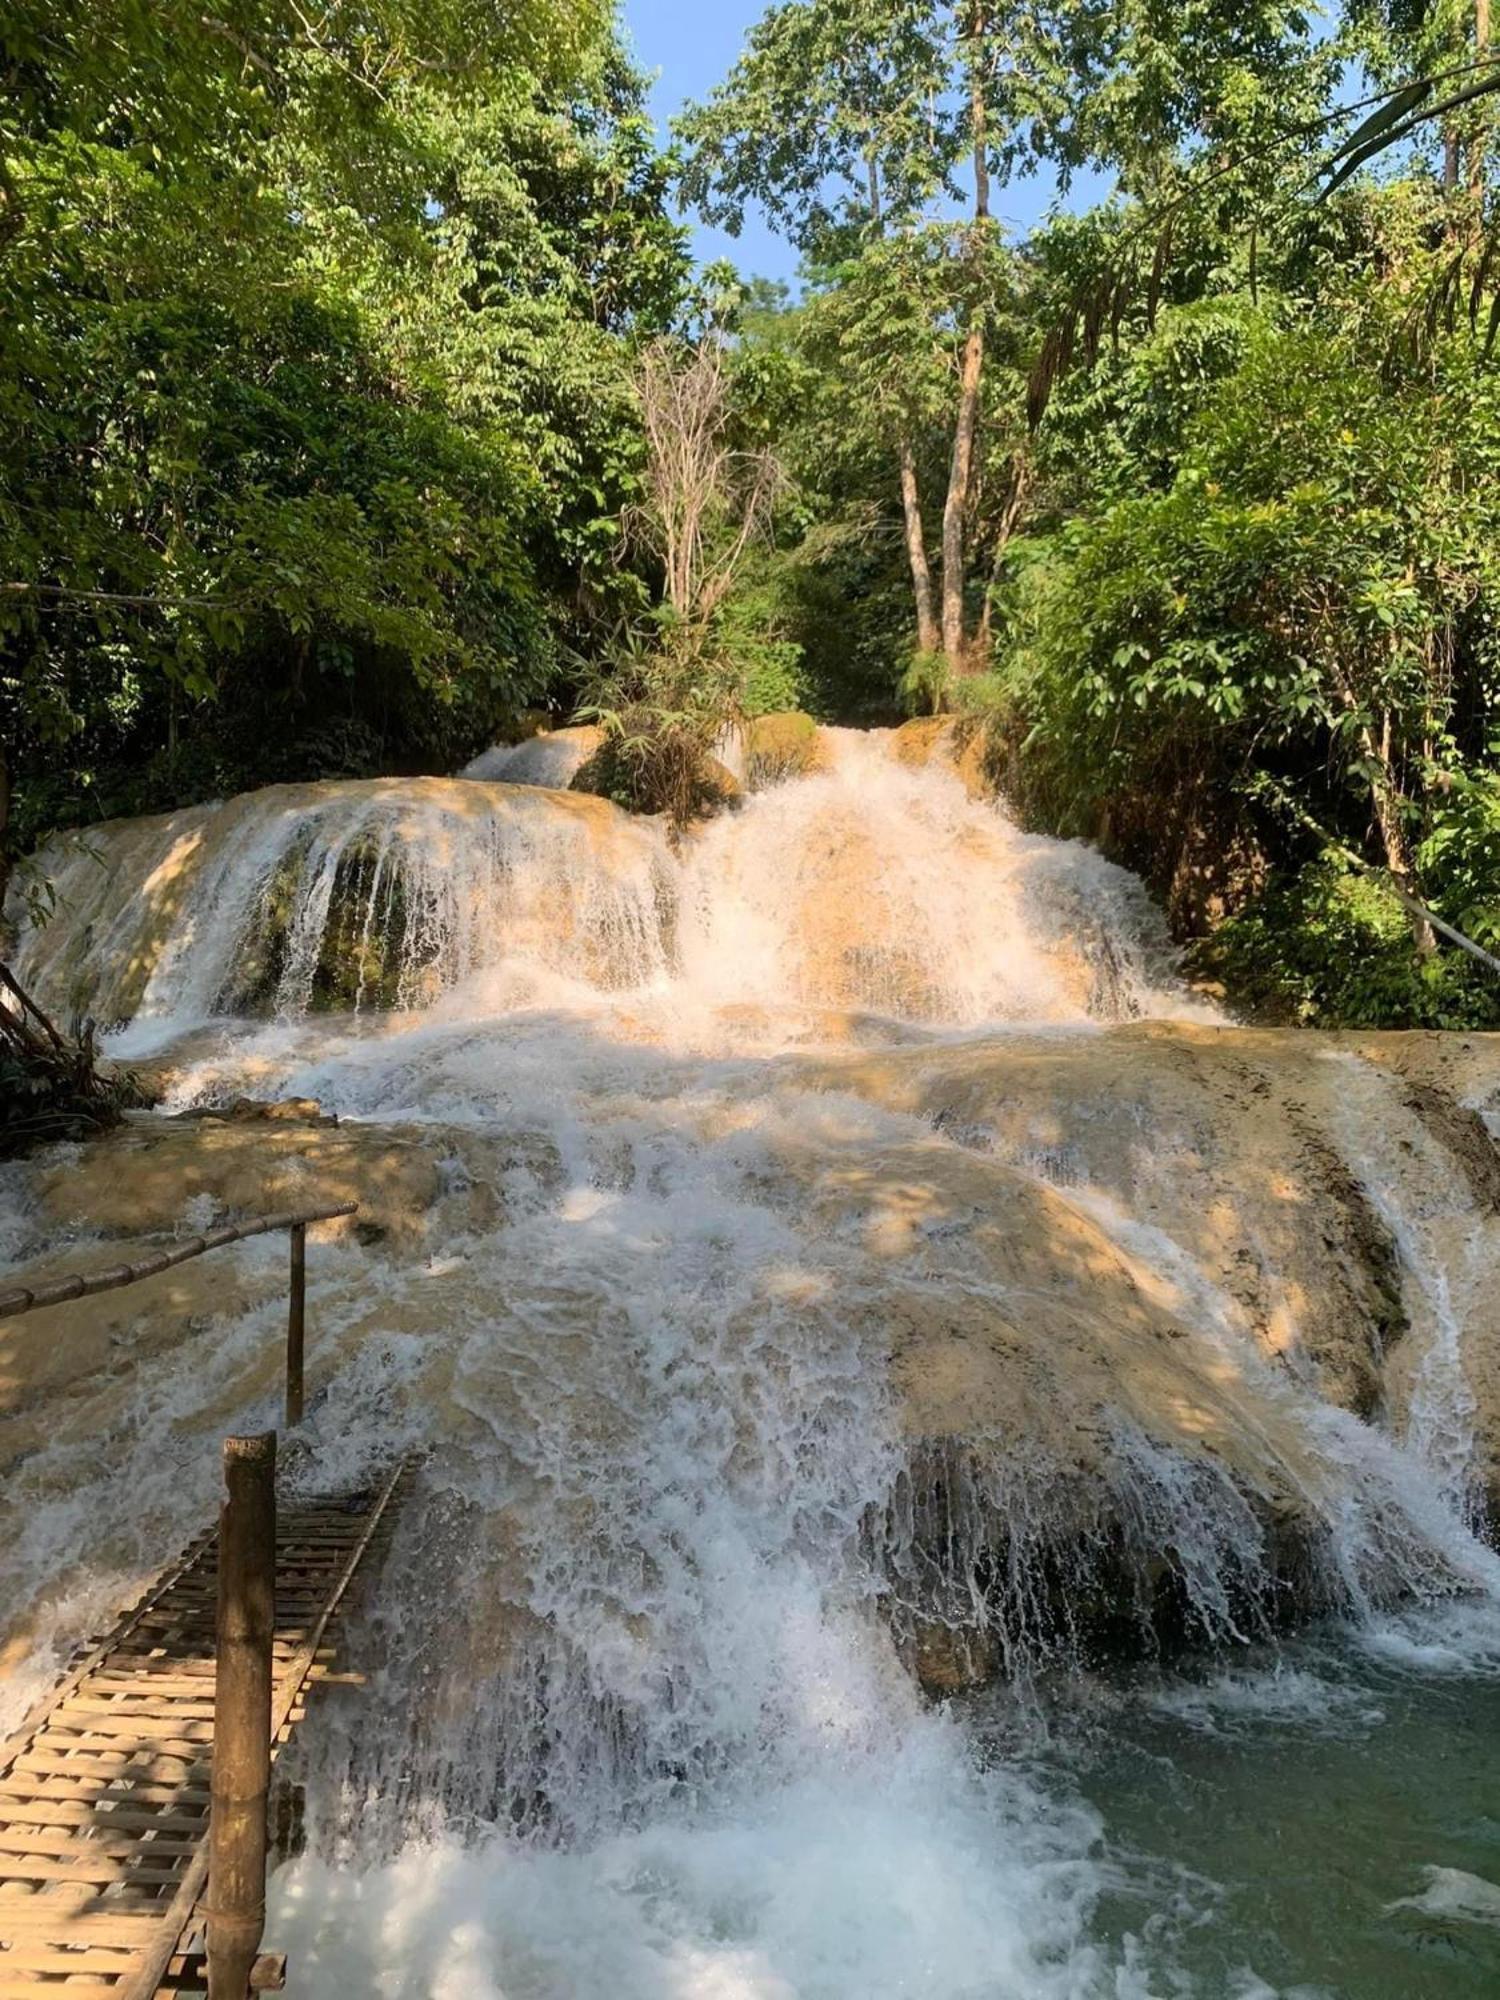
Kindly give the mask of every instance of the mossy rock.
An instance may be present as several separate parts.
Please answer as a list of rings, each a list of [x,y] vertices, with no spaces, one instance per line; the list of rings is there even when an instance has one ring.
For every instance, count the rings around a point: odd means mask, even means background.
[[[306,1002],[311,1012],[387,1011],[408,1003],[429,984],[441,944],[437,925],[422,920],[430,913],[412,907],[407,877],[373,841],[355,841],[340,855]],[[303,897],[309,857],[305,842],[283,856],[263,893],[253,929],[217,1002],[221,1011],[261,1017],[275,1011],[289,960],[292,932]]]
[[[814,718],[800,711],[782,711],[755,717],[746,726],[744,737],[746,785],[750,791],[759,791],[794,778],[810,776],[827,769],[827,757]]]

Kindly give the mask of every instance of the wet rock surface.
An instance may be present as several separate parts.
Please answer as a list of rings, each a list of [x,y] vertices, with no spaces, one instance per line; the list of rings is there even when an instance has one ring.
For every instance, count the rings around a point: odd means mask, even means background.
[[[1496,1217],[1481,1106],[1500,1098],[1500,1040],[1414,1036],[1343,1037],[1156,1024],[1065,1038],[1022,1034],[781,1059],[765,1081],[797,1121],[779,1128],[754,1195],[845,1273],[833,1293],[809,1276],[794,1300],[811,1350],[850,1322],[881,1371],[905,1465],[871,1534],[889,1579],[888,1612],[911,1670],[939,1693],[996,1671],[1032,1672],[1069,1647],[1095,1653],[1246,1635],[1335,1604],[1329,1583],[1354,1434],[1309,1423],[1309,1387],[1332,1408],[1400,1430],[1425,1392],[1419,1360],[1437,1334],[1423,1258],[1442,1268],[1460,1335],[1477,1488],[1493,1486],[1500,1457],[1500,1302],[1493,1298]],[[546,1132],[327,1118],[316,1099],[230,1097],[190,1118],[139,1116],[110,1140],[31,1163],[26,1179],[33,1248],[20,1281],[98,1263],[103,1241],[139,1235],[143,1215],[183,1227],[321,1200],[359,1200],[356,1221],[322,1227],[334,1290],[352,1309],[341,1343],[393,1330],[435,1336],[457,1311],[491,1319],[481,1272],[503,1254],[508,1226],[567,1185]],[[32,1316],[26,1339],[7,1339],[0,1379],[23,1449],[112,1373],[126,1398],[131,1365],[255,1311],[274,1317],[284,1281],[279,1252],[191,1264],[133,1292]],[[1376,1594],[1408,1586],[1399,1551],[1414,1532],[1372,1465],[1360,1500],[1399,1553],[1368,1561],[1363,1582]],[[579,1380],[609,1317],[584,1285],[568,1309]],[[594,1151],[600,1185],[634,1190],[640,1163],[626,1145]],[[840,1104],[866,1104],[901,1121],[842,1142]],[[734,1135],[728,1104],[695,1127],[707,1163]],[[756,1311],[733,1338],[754,1351]],[[262,1364],[268,1389],[277,1370],[274,1336]]]

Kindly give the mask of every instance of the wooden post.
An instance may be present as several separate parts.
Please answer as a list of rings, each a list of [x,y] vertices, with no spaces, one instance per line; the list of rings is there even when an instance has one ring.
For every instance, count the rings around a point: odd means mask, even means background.
[[[304,1399],[305,1298],[306,1288],[306,1224],[298,1222],[290,1230],[290,1271],[285,1402],[285,1420],[288,1430],[300,1423],[303,1415]]]
[[[206,1936],[209,2000],[246,2000],[264,1926],[272,1708],[272,1664],[275,1609],[275,1432],[227,1439],[223,1448],[225,1492],[219,1521],[215,1698]]]

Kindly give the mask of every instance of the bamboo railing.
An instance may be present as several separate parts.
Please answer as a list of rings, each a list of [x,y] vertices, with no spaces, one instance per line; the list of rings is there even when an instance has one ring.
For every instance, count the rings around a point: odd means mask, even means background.
[[[306,1229],[312,1223],[345,1217],[358,1211],[358,1202],[348,1201],[264,1216],[210,1230],[138,1261],[113,1265],[90,1273],[78,1273],[28,1288],[17,1288],[0,1294],[0,1319],[125,1287],[161,1273],[219,1247],[260,1235],[288,1229],[290,1242],[285,1411],[288,1428],[301,1421],[304,1405]]]
[[[272,1432],[224,1441],[224,1492],[217,1543],[210,1805],[204,1842],[177,1887],[161,1941],[169,1955],[208,1888],[204,1914],[208,1988],[211,1999],[247,2000],[269,1962],[258,1955],[264,1923],[267,1850],[266,1816],[272,1744],[288,1720],[307,1672],[291,1673],[277,1707],[274,1652],[278,1584],[275,1487],[276,1435]],[[286,1229],[290,1232],[285,1411],[288,1429],[301,1421],[304,1405],[306,1233],[309,1224],[353,1215],[359,1203],[347,1201],[229,1223],[141,1259],[0,1293],[0,1319],[123,1288],[237,1241]],[[305,1669],[311,1671],[327,1623],[395,1485],[390,1481],[334,1590],[305,1639]],[[112,1988],[127,1999],[157,1993],[165,1956],[157,1949],[137,1980],[127,1975]],[[43,1955],[48,1970],[71,1970],[69,1955]],[[31,1993],[34,1981],[2,1990]],[[132,1715],[131,1728],[144,1733],[148,1724]],[[166,1685],[158,1674],[154,1692],[162,1694]],[[190,1679],[188,1692],[203,1692]]]

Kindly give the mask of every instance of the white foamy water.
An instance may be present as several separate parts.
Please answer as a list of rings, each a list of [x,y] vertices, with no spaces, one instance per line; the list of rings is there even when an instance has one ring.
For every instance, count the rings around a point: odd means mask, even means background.
[[[1023,1683],[1086,1653],[1089,1609],[1113,1590],[1139,1625],[1165,1576],[1188,1629],[1226,1647],[1268,1622],[1289,1511],[1311,1602],[1375,1626],[1396,1596],[1499,1598],[1494,1559],[1467,1531],[1456,1482],[1435,1483],[1423,1420],[1395,1439],[1332,1407],[1258,1351],[1249,1316],[1171,1239],[1089,1188],[1088,1107],[1062,1107],[1037,1156],[1069,1158],[1067,1198],[1012,1237],[1005,1219],[1043,1180],[934,1132],[929,1117],[809,1080],[811,1052],[1003,1036],[1028,1049],[1137,1020],[1214,1020],[1176,984],[1161,927],[1137,882],[1081,845],[1029,838],[943,768],[905,769],[882,736],[826,731],[827,771],[765,793],[682,843],[593,799],[483,778],[283,788],[102,834],[56,857],[64,919],[23,944],[22,971],[45,996],[130,1022],[116,1046],[139,1053],[180,1039],[169,1108],[286,1093],[435,1152],[437,1189],[421,1252],[315,1247],[312,1304],[320,1394],[287,1458],[293,1481],[342,1480],[417,1442],[431,1453],[356,1646],[373,1671],[366,1692],[329,1700],[298,1752],[309,1848],[276,1876],[272,1933],[305,1996],[364,1990],[395,2000],[865,2000],[1109,2000],[1192,1991],[1141,1925],[1105,1935],[1097,1911],[1130,1872],[1095,1812],[977,1746],[958,1714],[933,1709],[910,1677],[912,1655],[963,1620]],[[7,1498],[25,1527],[0,1549],[0,1595],[29,1609],[37,1671],[201,1521],[214,1486],[213,1439],[273,1419],[275,1296],[79,1385],[11,1474]],[[968,1419],[961,1369],[994,1320],[1016,1325],[1081,1295],[1071,1337],[1088,1360],[1089,1283],[1105,1281],[1147,1351],[1171,1343],[1180,1363],[1170,1412],[1109,1386],[1116,1327],[1100,1307],[1100,1363],[1071,1399],[1023,1344],[1000,1367],[1035,1396]],[[1399,1185],[1385,1199],[1418,1298],[1444,1252]],[[934,1441],[913,1412],[946,1368],[949,1435]],[[1209,1706],[1305,1703],[1307,1685],[1259,1697],[1226,1681]],[[249,1245],[225,1265],[249,1284],[281,1253]],[[1419,1328],[1442,1398],[1444,1321]],[[1038,1275],[1048,1229],[1078,1262]],[[1017,1408],[1062,1413],[1020,1435]]]
[[[1425,1871],[1427,1883],[1420,1895],[1399,1900],[1388,1907],[1393,1911],[1408,1909],[1428,1915],[1500,1927],[1500,1885],[1467,1872],[1439,1865],[1429,1865]]]
[[[1351,1162],[1398,1247],[1407,1311],[1419,1332],[1416,1362],[1406,1388],[1402,1427],[1411,1453],[1427,1468],[1446,1504],[1472,1518],[1478,1503],[1472,1485],[1476,1403],[1463,1358],[1463,1324],[1476,1292],[1492,1287],[1498,1233],[1493,1219],[1469,1204],[1454,1207],[1450,1165],[1420,1121],[1407,1115],[1395,1130],[1378,1082],[1356,1061],[1344,1059],[1345,1129]],[[1372,1125],[1371,1111],[1378,1103],[1382,1114]]]
[[[514,744],[498,745],[482,753],[463,769],[462,777],[472,780],[552,788],[567,787],[602,740],[602,732],[593,728],[576,728],[542,733]]]
[[[1162,925],[1136,880],[1082,845],[1024,836],[997,806],[973,802],[947,767],[911,771],[894,758],[882,733],[824,731],[828,774],[767,791],[675,847],[664,828],[579,794],[510,783],[421,779],[272,788],[217,806],[67,837],[42,858],[62,903],[62,921],[21,934],[21,975],[53,1007],[136,1022],[136,1038],[250,1010],[294,1020],[314,1009],[376,1013],[429,1006],[451,995],[464,1018],[492,1018],[525,1005],[630,995],[653,1009],[652,1036],[707,1028],[727,1008],[740,1009],[735,1044],[756,1034],[750,1011],[812,1009],[952,1028],[1004,1021],[1076,1023],[1202,1012],[1173,981]],[[544,738],[506,755],[546,750]]]
[[[684,993],[699,1005],[818,1006],[956,1028],[1006,1021],[1071,1023],[1203,1013],[1173,981],[1160,919],[1135,879],[1083,845],[1026,836],[996,807],[973,802],[946,768],[908,769],[893,757],[882,732],[823,731],[828,772],[762,793],[740,815],[720,817],[693,842],[686,857],[681,968]]]

